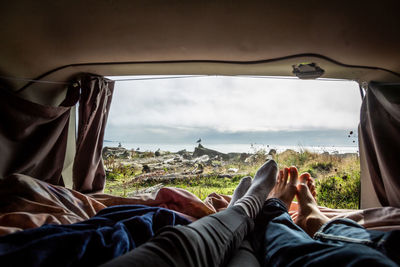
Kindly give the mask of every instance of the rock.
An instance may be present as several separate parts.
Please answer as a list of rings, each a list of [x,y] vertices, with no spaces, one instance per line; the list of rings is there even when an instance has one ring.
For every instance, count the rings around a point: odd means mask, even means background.
[[[223,159],[228,160],[229,159],[228,155],[217,151],[216,150],[208,149],[199,144],[199,146],[195,148],[195,150],[193,153],[193,157],[199,157],[205,155],[209,155],[207,156],[214,158],[212,157],[219,156],[223,158]]]
[[[150,171],[150,167],[147,165],[143,165],[143,167],[142,172],[145,173],[149,173]]]
[[[159,148],[156,152],[155,150],[155,156],[157,157],[161,156],[160,150]]]
[[[171,158],[166,160],[162,163],[167,164],[172,164],[174,162],[174,158]]]
[[[200,164],[197,164],[196,168],[194,170],[193,169],[191,173],[194,174],[200,174],[204,171],[204,167],[203,164],[199,163]]]
[[[130,152],[126,149],[122,147],[104,147],[102,153],[103,158],[109,158],[111,157],[125,159],[129,157],[130,156]]]
[[[177,154],[182,155],[182,156],[187,153],[189,152],[185,149],[182,150],[178,151]]]
[[[192,159],[192,153],[187,151],[186,150],[186,149],[182,150],[181,150],[176,153],[181,156],[185,159]]]
[[[194,159],[193,160],[194,163],[201,163],[208,162],[210,159],[211,158],[207,155],[203,155]]]
[[[228,172],[234,173],[237,173],[239,169],[235,168],[230,168],[229,167]]]
[[[183,157],[179,155],[177,155],[172,159],[176,162],[183,162]]]
[[[227,159],[231,161],[243,161],[249,156],[251,155],[247,153],[229,153],[227,154],[228,158]]]
[[[127,197],[133,197],[140,194],[145,194],[152,193],[156,192],[163,187],[163,186],[162,182],[151,187],[135,191],[127,193]]]

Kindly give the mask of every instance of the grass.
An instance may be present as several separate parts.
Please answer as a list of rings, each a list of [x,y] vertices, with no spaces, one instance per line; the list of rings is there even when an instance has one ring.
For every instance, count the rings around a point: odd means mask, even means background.
[[[272,156],[280,168],[291,166],[296,166],[300,172],[309,172],[316,181],[317,201],[319,205],[332,208],[342,208],[357,209],[359,204],[360,186],[360,170],[359,159],[357,155],[344,156],[313,153],[305,150],[300,152],[288,151]],[[208,177],[199,177],[162,182],[164,186],[174,187],[186,189],[196,195],[203,200],[210,194],[214,192],[220,194],[231,195],[241,179],[245,175],[253,176],[257,169],[266,159],[265,151],[258,151],[259,155],[254,162],[247,164],[240,162],[230,162],[213,168],[209,166],[205,166],[204,173],[211,175]],[[128,193],[158,184],[161,181],[144,181],[137,178],[141,171],[133,168],[132,166],[124,165],[114,161],[112,171],[107,174],[107,181],[105,191],[107,193],[120,196],[127,196]],[[229,168],[238,168],[241,174],[228,178],[222,178],[218,177],[217,173],[226,173]],[[168,169],[163,171],[168,174]]]
[[[231,195],[237,186],[240,180],[243,176],[239,175],[232,178],[220,178],[217,176],[203,177],[199,177],[176,181],[170,181],[163,183],[164,186],[171,187],[181,188],[185,189],[194,194],[203,200],[210,194],[214,192],[220,194]],[[119,178],[115,180],[109,181],[108,179],[106,188],[104,193],[109,193],[114,195],[127,197],[128,192],[132,192],[153,186],[161,182],[158,181],[135,181],[119,175]]]

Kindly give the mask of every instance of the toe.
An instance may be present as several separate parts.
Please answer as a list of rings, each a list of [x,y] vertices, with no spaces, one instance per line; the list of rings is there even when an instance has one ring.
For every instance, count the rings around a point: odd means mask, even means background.
[[[284,168],[283,180],[282,181],[284,185],[286,185],[289,175],[289,168]]]
[[[309,186],[309,188],[313,197],[315,198],[316,196],[315,186],[312,184]]]
[[[292,166],[291,168],[290,166],[290,179],[289,183],[293,185],[297,185],[298,181],[298,171],[296,167]]]
[[[283,170],[280,170],[277,178],[277,184],[281,184],[283,180],[284,172]]]
[[[308,183],[309,178],[311,177],[309,173],[302,173],[299,178],[299,182],[302,183]]]

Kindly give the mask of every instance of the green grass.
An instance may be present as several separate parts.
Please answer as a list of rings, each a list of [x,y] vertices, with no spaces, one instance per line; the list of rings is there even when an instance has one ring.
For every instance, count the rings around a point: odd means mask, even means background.
[[[171,181],[163,183],[164,186],[171,187],[181,188],[185,189],[194,194],[203,200],[210,194],[214,192],[220,194],[231,195],[238,184],[242,176],[236,176],[232,178],[220,178],[216,176],[210,176],[212,177],[201,178],[199,177],[176,181]],[[134,191],[150,187],[160,183],[159,181],[147,181],[135,182],[134,179],[121,176],[119,176],[119,180],[107,181],[107,185],[105,189],[105,193],[109,193],[114,195],[126,197],[129,192],[134,192]]]
[[[305,151],[299,153],[292,151],[285,151],[285,152],[275,155],[274,158],[280,168],[291,166],[296,166],[300,172],[309,172],[316,182],[317,200],[319,205],[331,208],[340,208],[357,209],[359,204],[360,186],[360,173],[359,160],[358,156],[341,157],[337,155],[323,155]],[[203,200],[210,194],[214,192],[220,194],[231,195],[238,184],[241,178],[245,175],[253,176],[258,167],[262,165],[264,158],[260,156],[260,160],[251,164],[245,164],[242,162],[230,162],[224,166],[218,167],[217,171],[208,167],[205,168],[204,172],[212,175],[209,177],[199,177],[162,182],[164,186],[182,188],[188,190]],[[136,177],[142,172],[129,166],[118,164],[118,162],[112,162],[113,166],[113,171],[108,173],[105,193],[126,197],[128,193],[158,184],[161,181],[142,181]],[[220,173],[224,173],[230,168],[238,168],[241,175],[237,175],[232,178],[220,178],[215,174]]]
[[[335,176],[329,177],[323,180],[318,180],[316,184],[317,196],[317,201],[319,205],[333,208],[356,209],[359,207],[360,179],[359,173],[352,176]]]

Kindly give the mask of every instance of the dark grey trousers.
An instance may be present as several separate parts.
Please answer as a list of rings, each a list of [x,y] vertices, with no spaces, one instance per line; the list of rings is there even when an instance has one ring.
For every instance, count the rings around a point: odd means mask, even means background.
[[[251,232],[254,227],[254,222],[245,213],[241,207],[231,207],[221,212],[208,216],[202,218],[186,226],[165,227],[152,239],[139,247],[101,266],[197,266],[201,267],[212,266],[259,266],[259,262],[254,255],[254,251],[249,241],[244,241],[247,234]]]

